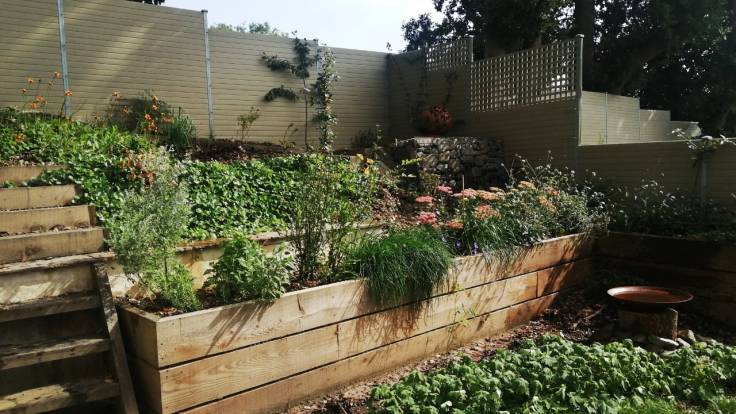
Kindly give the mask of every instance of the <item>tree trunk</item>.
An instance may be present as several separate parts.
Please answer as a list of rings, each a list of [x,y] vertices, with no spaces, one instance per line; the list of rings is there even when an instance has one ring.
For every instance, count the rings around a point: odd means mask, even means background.
[[[584,89],[592,89],[592,85],[594,70],[594,34],[595,8],[593,0],[575,0],[574,18],[576,34],[581,34],[584,36],[583,51],[583,85]]]

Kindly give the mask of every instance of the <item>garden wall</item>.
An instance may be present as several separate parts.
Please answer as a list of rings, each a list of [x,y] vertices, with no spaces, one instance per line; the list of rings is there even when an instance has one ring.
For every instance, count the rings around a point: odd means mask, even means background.
[[[693,164],[693,153],[683,141],[638,143],[579,146],[579,171],[595,171],[599,177],[609,181],[615,186],[628,187],[639,186],[643,180],[654,180],[663,185],[671,191],[679,190],[684,193],[694,194],[696,170]],[[713,153],[708,162],[707,185],[707,197],[729,206],[734,206],[736,187],[736,147],[726,146]]]
[[[181,106],[195,123],[200,137],[209,137],[204,21],[201,12],[115,0],[63,0],[69,72],[69,87],[73,92],[71,110],[77,119],[90,119],[105,112],[113,91],[120,91],[124,97],[136,97],[148,89],[175,107]],[[303,144],[304,118],[303,104],[282,101],[267,103],[262,99],[269,89],[282,85],[303,88],[290,76],[270,71],[260,59],[263,52],[293,58],[293,39],[271,36],[223,32],[211,30],[209,34],[211,61],[214,134],[216,138],[238,138],[237,116],[248,111],[252,105],[260,109],[261,118],[255,122],[247,140],[277,143],[284,139],[286,127],[293,121],[300,130],[287,140]],[[0,25],[0,107],[23,104],[20,88],[26,86],[27,77],[42,77],[46,82],[54,71],[62,72],[59,37],[59,22],[55,0],[1,0]],[[386,122],[386,102],[385,53],[381,53],[335,48],[336,66],[342,78],[336,87],[334,110],[339,119],[336,147],[347,147],[358,132]],[[59,79],[51,92],[42,87],[38,92],[49,99],[48,111],[59,112],[64,88]],[[316,141],[316,128],[310,123],[308,130],[312,141]],[[31,98],[37,94],[32,86],[29,92]],[[312,82],[318,69],[313,68]]]
[[[584,236],[569,236],[548,241],[528,249],[509,260],[488,262],[480,256],[459,258],[448,282],[437,288],[432,297],[417,304],[383,306],[371,300],[363,280],[353,280],[290,293],[271,303],[253,302],[231,305],[170,317],[159,317],[125,306],[118,309],[140,399],[154,412],[221,413],[241,412],[262,413],[281,411],[305,399],[325,393],[333,389],[483,337],[498,334],[539,314],[550,305],[559,292],[579,282],[591,273],[592,240]]]
[[[696,296],[690,307],[694,310],[732,327],[736,328],[736,257],[736,245],[646,235],[614,233],[605,238],[598,239],[596,243],[596,260],[601,262],[606,268],[612,265],[629,271],[656,284],[687,290]]]

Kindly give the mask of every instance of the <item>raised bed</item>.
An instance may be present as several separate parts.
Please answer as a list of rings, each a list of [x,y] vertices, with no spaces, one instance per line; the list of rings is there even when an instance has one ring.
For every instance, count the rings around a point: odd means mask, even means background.
[[[140,400],[156,413],[263,413],[283,410],[303,400],[421,358],[451,349],[476,339],[497,334],[531,319],[549,306],[560,291],[579,282],[591,273],[593,242],[585,236],[575,235],[551,240],[523,250],[512,259],[489,262],[480,256],[458,258],[446,284],[438,287],[431,297],[419,303],[382,308],[370,299],[364,280],[353,280],[289,293],[272,303],[250,302],[226,306],[170,317],[159,317],[128,306],[119,307],[120,319]]]
[[[626,270],[655,284],[687,290],[694,294],[696,298],[689,305],[693,310],[735,328],[736,325],[736,245],[640,234],[612,233],[606,237],[599,239],[596,244],[596,258],[605,262],[605,266],[613,266]]]

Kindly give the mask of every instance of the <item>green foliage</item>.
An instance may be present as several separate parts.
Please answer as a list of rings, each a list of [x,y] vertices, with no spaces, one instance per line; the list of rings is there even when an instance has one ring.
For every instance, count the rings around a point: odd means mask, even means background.
[[[294,196],[286,205],[289,211],[289,232],[294,252],[297,279],[302,281],[311,280],[334,276],[341,268],[349,242],[356,237],[356,225],[370,217],[379,181],[378,173],[374,167],[367,166],[361,170],[362,166],[341,162],[338,157],[315,155],[303,155],[304,168],[299,176]],[[322,259],[326,254],[326,261]]]
[[[264,100],[268,102],[274,101],[279,98],[283,98],[295,102],[299,100],[299,96],[297,94],[293,89],[284,87],[282,84],[280,87],[275,87],[268,91],[264,96]]]
[[[333,93],[334,83],[339,80],[339,76],[335,68],[335,56],[329,48],[322,53],[321,68],[314,86],[311,97],[312,105],[316,105],[317,109],[312,121],[318,124],[320,149],[324,152],[331,152],[335,137],[333,128],[339,121],[332,111],[333,101]]]
[[[206,287],[213,289],[219,300],[225,303],[231,303],[254,299],[272,300],[280,297],[285,291],[284,287],[288,280],[288,268],[291,260],[279,251],[270,256],[265,253],[260,245],[243,234],[237,234],[225,244],[223,254],[208,273],[212,273],[206,283]]]
[[[248,135],[249,131],[251,127],[260,116],[260,110],[252,106],[251,107],[248,112],[238,116],[238,125],[240,128],[240,138],[245,139]]]
[[[384,237],[373,237],[367,238],[351,252],[347,261],[348,271],[358,276],[367,278],[370,293],[377,301],[387,304],[394,304],[406,298],[420,299],[428,297],[436,286],[444,280],[453,263],[453,256],[444,244],[434,232],[421,228],[413,228],[405,230],[392,230]]]
[[[186,115],[182,113],[182,109],[180,107],[177,114],[167,119],[161,127],[161,134],[167,144],[180,151],[185,149],[190,148],[196,136],[196,127],[190,118]]]
[[[198,302],[194,294],[192,278],[175,257],[176,246],[181,242],[189,221],[190,212],[187,200],[187,188],[179,179],[182,172],[182,166],[173,162],[163,148],[157,152],[144,154],[141,162],[145,171],[151,172],[145,186],[138,191],[130,190],[123,194],[121,204],[107,224],[111,234],[107,242],[116,255],[126,273],[139,273],[141,284],[159,298],[178,308],[185,310],[193,310],[198,308]]]
[[[374,413],[499,413],[503,412],[524,413],[609,413],[632,412],[669,413],[676,412],[673,405],[654,401],[673,400],[702,407],[723,402],[726,392],[732,392],[736,381],[736,348],[718,344],[699,344],[679,350],[665,358],[633,346],[632,341],[590,346],[576,344],[555,336],[547,336],[536,341],[526,340],[514,352],[501,350],[494,357],[478,363],[466,359],[429,374],[413,372],[394,386],[381,385],[372,391],[370,405]]]
[[[223,23],[220,23],[210,26],[210,29],[227,32],[248,33],[267,35],[283,37],[288,37],[288,33],[280,31],[278,28],[272,26],[267,22],[260,23],[252,22],[246,26],[245,24],[235,25],[235,26]]]

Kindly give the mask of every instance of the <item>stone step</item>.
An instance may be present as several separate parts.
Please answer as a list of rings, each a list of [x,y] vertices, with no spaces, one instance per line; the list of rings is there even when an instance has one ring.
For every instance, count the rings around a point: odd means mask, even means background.
[[[99,337],[83,337],[79,338],[65,338],[60,340],[48,341],[38,343],[18,345],[10,345],[0,346],[0,370],[22,367],[69,358],[74,358],[92,354],[105,352],[110,349],[110,342],[108,339]]]
[[[75,185],[61,185],[59,186],[22,187],[10,188],[0,188],[0,210],[17,210],[65,206],[71,203],[77,194]]]
[[[0,305],[0,322],[28,319],[45,316],[79,311],[93,309],[99,307],[101,303],[100,297],[95,294],[73,294],[20,303],[5,305]]]
[[[84,403],[109,399],[120,395],[120,388],[118,383],[105,379],[91,379],[74,383],[54,384],[27,390],[9,395],[0,396],[0,414],[31,414],[42,413],[74,406]]]
[[[9,183],[17,185],[22,184],[39,176],[46,171],[53,170],[57,170],[64,167],[56,165],[22,165],[18,166],[12,165],[0,166],[0,184]]]
[[[86,229],[78,229],[0,237],[0,265],[4,264],[49,258],[100,252],[104,249],[104,233],[102,228],[95,227]]]
[[[90,206],[84,205],[76,206],[39,208],[27,210],[10,210],[0,211],[0,236],[7,234],[11,235],[18,234],[42,232],[48,231],[54,229],[69,229],[90,227],[95,224],[94,211]]]

